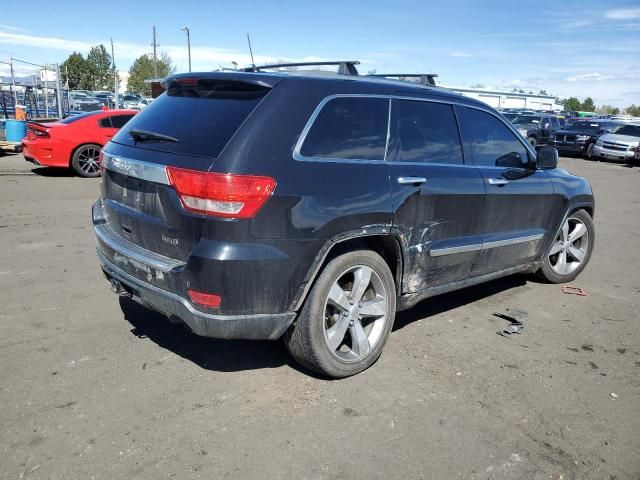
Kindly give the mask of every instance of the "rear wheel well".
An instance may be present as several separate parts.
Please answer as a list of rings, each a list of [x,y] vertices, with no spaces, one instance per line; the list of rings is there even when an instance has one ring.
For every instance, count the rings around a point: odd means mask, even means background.
[[[329,252],[320,270],[333,259],[343,254],[351,251],[364,249],[373,251],[379,254],[385,261],[389,267],[394,278],[396,289],[396,293],[400,294],[403,265],[400,245],[397,239],[389,235],[373,235],[353,238],[342,241],[334,245]]]
[[[594,211],[592,206],[580,206],[572,209],[569,214],[570,215],[580,210],[585,210],[592,219],[594,216]]]
[[[81,148],[85,146],[94,145],[100,147],[102,150],[103,146],[103,145],[100,144],[95,142],[89,142],[81,144],[80,144],[73,148],[70,154],[69,161],[68,159],[68,164],[69,168],[72,168],[72,164],[75,153]]]

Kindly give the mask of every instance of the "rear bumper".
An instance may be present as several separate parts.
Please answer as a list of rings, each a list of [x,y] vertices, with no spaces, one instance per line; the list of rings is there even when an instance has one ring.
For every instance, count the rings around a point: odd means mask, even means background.
[[[185,323],[195,334],[208,337],[234,339],[274,340],[282,336],[294,319],[295,313],[272,314],[240,315],[231,316],[210,314],[198,311],[185,299],[173,293],[158,288],[130,275],[109,261],[105,255],[98,248],[98,255],[102,269],[109,280],[115,280],[120,283],[123,289],[141,304],[172,319],[177,319]]]

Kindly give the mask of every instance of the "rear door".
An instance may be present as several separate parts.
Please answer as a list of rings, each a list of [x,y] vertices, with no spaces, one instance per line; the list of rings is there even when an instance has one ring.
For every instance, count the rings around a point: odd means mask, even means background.
[[[166,168],[173,167],[192,171],[197,174],[208,171],[231,138],[270,90],[268,85],[213,78],[179,78],[173,81],[166,92],[124,125],[104,150],[104,171],[101,189],[106,231],[144,249],[176,260],[186,260],[201,236],[204,215],[187,211],[169,179]],[[160,137],[131,135],[135,130],[162,135]]]
[[[483,179],[478,169],[465,163],[455,112],[452,105],[439,102],[400,98],[394,99],[393,112],[395,135],[395,157],[391,165],[391,180],[394,210],[394,227],[401,231],[405,246],[405,273],[403,280],[403,293],[413,293],[431,287],[463,279],[469,276],[473,264],[481,247],[482,218],[485,190]]]
[[[463,139],[471,152],[474,163],[482,174],[486,190],[485,206],[481,229],[483,246],[473,270],[474,275],[484,274],[523,264],[538,258],[544,240],[550,233],[551,214],[553,210],[553,185],[546,171],[531,168],[533,156],[518,135],[497,115],[484,110],[468,107],[456,107],[461,119]]]

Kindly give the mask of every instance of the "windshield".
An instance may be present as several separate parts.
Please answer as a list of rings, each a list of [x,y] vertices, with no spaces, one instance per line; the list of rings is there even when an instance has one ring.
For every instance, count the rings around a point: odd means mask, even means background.
[[[611,132],[618,135],[623,135],[636,137],[640,137],[640,125],[622,125],[615,129]]]
[[[525,116],[519,116],[515,118],[512,122],[514,125],[524,125],[533,124],[538,125],[541,121],[541,117],[528,115],[523,115]]]
[[[580,131],[591,132],[595,133],[599,131],[600,127],[598,123],[579,121],[571,121],[566,124],[565,130],[575,130]]]

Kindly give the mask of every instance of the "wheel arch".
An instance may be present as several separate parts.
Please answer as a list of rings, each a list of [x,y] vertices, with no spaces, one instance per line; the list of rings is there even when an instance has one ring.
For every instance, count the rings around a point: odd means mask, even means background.
[[[68,163],[68,167],[72,169],[72,166],[73,158],[76,152],[82,147],[90,145],[94,145],[99,146],[102,150],[105,146],[98,142],[88,141],[90,142],[84,142],[79,144],[72,148],[69,156]]]
[[[305,278],[305,281],[294,298],[291,310],[298,311],[302,306],[308,294],[324,266],[338,256],[351,251],[362,249],[372,250],[380,255],[390,268],[395,283],[396,295],[400,294],[401,283],[404,262],[400,238],[393,234],[389,226],[373,227],[368,227],[361,229],[356,232],[350,232],[334,239],[327,241],[317,256]]]

